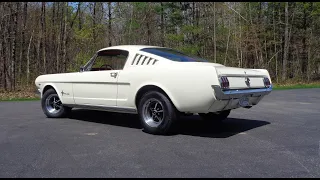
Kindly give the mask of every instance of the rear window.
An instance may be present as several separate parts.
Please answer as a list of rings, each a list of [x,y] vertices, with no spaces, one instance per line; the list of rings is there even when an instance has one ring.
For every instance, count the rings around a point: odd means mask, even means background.
[[[147,52],[158,56],[166,58],[173,61],[184,62],[208,62],[208,61],[199,57],[191,56],[185,54],[176,50],[171,49],[167,48],[144,48],[140,50],[146,52]]]

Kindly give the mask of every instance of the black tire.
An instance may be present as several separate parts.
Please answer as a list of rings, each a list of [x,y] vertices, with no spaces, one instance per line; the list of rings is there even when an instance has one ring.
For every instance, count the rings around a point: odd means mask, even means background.
[[[50,108],[49,105],[45,102],[49,101],[54,97],[56,101],[58,101],[60,100],[57,93],[56,92],[54,89],[49,89],[44,93],[42,97],[41,102],[42,109],[45,115],[49,118],[60,118],[68,116],[70,113],[72,108],[68,107],[62,105],[61,100],[60,102],[60,107],[57,111],[54,107],[51,107],[52,112],[49,111]],[[58,99],[56,99],[57,97]]]
[[[212,113],[214,112],[204,113],[199,113],[199,115],[202,119],[207,120],[208,120],[212,121],[216,123],[220,123],[227,118],[231,111],[232,110],[227,110],[223,111],[217,112]]]
[[[145,93],[140,100],[138,104],[138,110],[139,118],[140,120],[144,131],[151,134],[160,134],[165,135],[170,133],[173,127],[174,122],[175,122],[178,117],[178,114],[176,109],[167,96],[157,91],[152,91]],[[156,109],[158,108],[159,113],[155,112],[150,109]],[[161,114],[161,107],[163,112]]]

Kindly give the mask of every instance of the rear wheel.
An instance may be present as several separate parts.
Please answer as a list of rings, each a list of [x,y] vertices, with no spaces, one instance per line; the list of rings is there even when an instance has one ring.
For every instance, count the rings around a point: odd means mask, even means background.
[[[71,108],[69,107],[63,106],[63,105],[58,95],[54,89],[49,89],[44,93],[42,98],[41,101],[42,109],[45,115],[49,118],[58,118],[67,116],[71,111]]]
[[[142,125],[145,132],[152,134],[168,134],[172,128],[173,124],[177,118],[177,111],[174,106],[168,98],[168,97],[161,93],[157,91],[150,91],[143,95],[143,96],[139,102],[138,109],[139,117]]]
[[[232,110],[226,110],[224,111],[215,112],[203,113],[199,113],[199,115],[202,119],[207,120],[213,121],[217,123],[220,123],[227,118],[231,111]]]

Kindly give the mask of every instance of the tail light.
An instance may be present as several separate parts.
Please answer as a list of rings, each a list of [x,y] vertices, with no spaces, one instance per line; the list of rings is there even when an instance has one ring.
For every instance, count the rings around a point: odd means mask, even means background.
[[[267,77],[263,77],[265,78],[263,79],[265,87],[269,88],[271,84],[269,79]]]
[[[225,76],[221,76],[220,79],[220,84],[222,89],[228,89],[229,87],[229,82],[227,77]]]

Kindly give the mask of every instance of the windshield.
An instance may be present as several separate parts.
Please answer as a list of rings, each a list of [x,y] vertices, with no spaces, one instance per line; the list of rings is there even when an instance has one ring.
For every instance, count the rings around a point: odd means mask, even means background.
[[[140,50],[146,52],[147,52],[158,56],[166,58],[173,61],[184,62],[208,62],[207,60],[197,57],[190,56],[178,51],[172,49],[166,48],[144,48]]]

